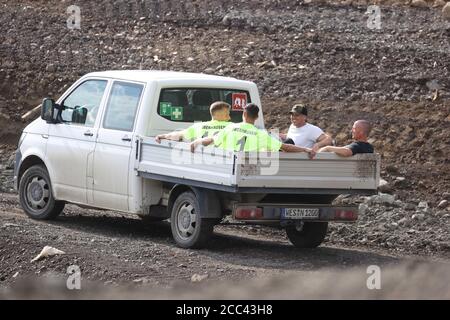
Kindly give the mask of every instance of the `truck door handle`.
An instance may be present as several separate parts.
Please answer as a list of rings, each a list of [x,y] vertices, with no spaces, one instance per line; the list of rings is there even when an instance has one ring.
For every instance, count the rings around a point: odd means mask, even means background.
[[[131,142],[131,138],[129,138],[126,134],[123,138],[122,136],[122,141]]]
[[[86,131],[84,134],[84,136],[87,136],[92,137],[93,135],[94,134],[90,131]]]

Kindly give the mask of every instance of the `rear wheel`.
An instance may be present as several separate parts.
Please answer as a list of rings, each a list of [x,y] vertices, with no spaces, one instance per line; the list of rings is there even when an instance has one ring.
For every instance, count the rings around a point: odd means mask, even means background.
[[[200,248],[204,246],[213,233],[213,227],[217,220],[218,219],[210,219],[202,218],[200,212],[198,200],[192,192],[188,191],[180,194],[173,204],[171,215],[171,228],[173,237],[178,246],[185,248]]]
[[[20,203],[26,214],[33,219],[46,220],[54,219],[56,217],[64,210],[65,203],[61,201],[56,201],[53,195],[49,175],[45,167],[41,165],[35,165],[26,170],[21,179],[19,185],[19,197]]]
[[[325,237],[327,232],[328,222],[306,222],[294,226],[290,226],[286,228],[286,232],[287,236],[290,241],[295,247],[302,248],[315,248],[319,246],[323,241]]]

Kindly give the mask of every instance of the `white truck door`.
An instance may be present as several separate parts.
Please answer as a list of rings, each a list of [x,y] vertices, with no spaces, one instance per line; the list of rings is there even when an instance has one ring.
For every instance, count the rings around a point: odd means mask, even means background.
[[[132,148],[135,119],[144,89],[144,85],[139,83],[120,81],[114,81],[111,88],[103,118],[102,124],[99,129],[94,155],[93,172],[94,170],[93,202],[94,206],[116,210],[125,211],[129,210],[128,200],[129,198],[129,178],[132,173],[131,166]]]
[[[49,125],[49,138],[47,144],[46,158],[49,163],[49,170],[56,198],[60,200],[64,200],[84,204],[88,203],[87,194],[87,180],[89,167],[88,164],[90,158],[92,163],[93,154],[98,125],[96,126],[97,115],[103,102],[108,81],[98,79],[93,79],[84,81],[79,85],[59,104],[65,107],[61,114],[63,123]]]

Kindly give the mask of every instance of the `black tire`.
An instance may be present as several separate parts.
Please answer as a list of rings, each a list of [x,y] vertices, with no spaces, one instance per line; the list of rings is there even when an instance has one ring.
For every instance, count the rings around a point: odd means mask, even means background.
[[[20,180],[19,187],[19,200],[22,207],[26,214],[33,219],[44,220],[48,220],[56,218],[61,213],[64,208],[65,204],[63,201],[56,201],[53,195],[49,174],[44,166],[40,165],[35,165],[26,170]]]
[[[203,248],[213,233],[213,227],[217,220],[218,219],[211,219],[201,218],[198,200],[192,192],[188,191],[181,194],[176,199],[172,208],[171,217],[171,229],[173,237],[177,245],[183,248]]]
[[[300,232],[296,226],[291,226],[286,228],[286,233],[288,238],[293,245],[298,248],[315,248],[319,246],[323,241],[326,235],[328,226],[328,222],[305,222]]]

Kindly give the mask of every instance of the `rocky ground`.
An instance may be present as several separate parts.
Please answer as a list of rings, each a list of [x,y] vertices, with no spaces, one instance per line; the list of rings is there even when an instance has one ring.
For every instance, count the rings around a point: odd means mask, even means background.
[[[0,206],[0,299],[33,298],[100,298],[203,299],[291,299],[312,298],[351,299],[400,298],[404,299],[427,298],[445,299],[450,297],[449,278],[450,262],[448,251],[441,251],[424,257],[421,250],[406,250],[402,253],[394,247],[383,248],[377,242],[361,244],[341,239],[350,239],[348,232],[339,234],[339,241],[332,240],[334,232],[339,233],[339,227],[332,232],[329,239],[320,248],[312,250],[299,250],[290,245],[282,232],[263,228],[227,226],[218,226],[207,250],[188,250],[177,248],[172,240],[170,226],[167,222],[145,224],[138,218],[111,212],[81,209],[71,205],[66,208],[64,215],[49,223],[28,219],[19,208],[16,195],[0,194],[3,200]],[[81,290],[67,291],[68,266],[78,266],[81,272]],[[369,290],[367,285],[369,265],[380,267],[381,285],[380,290]],[[65,253],[32,261],[45,246],[51,246]]]
[[[14,192],[14,187],[13,182],[14,172],[15,146],[2,146],[0,149],[0,192],[7,192],[11,193]]]
[[[11,199],[13,153],[22,129],[29,121],[20,117],[47,96],[58,97],[74,80],[91,71],[111,69],[158,69],[210,73],[255,81],[260,89],[267,126],[286,130],[289,124],[287,113],[293,103],[303,101],[311,106],[310,121],[332,134],[338,144],[348,143],[351,122],[362,117],[374,123],[371,141],[382,158],[382,194],[371,198],[339,197],[338,202],[360,204],[362,215],[355,225],[334,225],[330,229],[326,244],[337,248],[320,250],[317,257],[332,250],[335,261],[344,248],[382,251],[394,256],[410,254],[448,259],[450,250],[450,197],[450,76],[450,20],[446,19],[445,1],[376,1],[382,12],[379,30],[368,23],[368,6],[372,1],[240,1],[155,2],[151,1],[78,1],[81,11],[81,30],[69,30],[66,24],[68,1],[1,1],[0,25],[3,31],[0,35],[0,190],[5,213],[14,212],[14,217],[6,216],[1,232],[1,283],[11,284],[11,278],[39,248],[64,235],[68,228],[80,229],[66,250],[77,252],[86,244],[92,246],[92,251],[105,250],[104,255],[117,254],[122,264],[122,254],[106,250],[115,232],[130,234],[121,238],[121,245],[138,236],[138,248],[144,248],[149,236],[152,250],[163,251],[157,230],[156,239],[134,220],[123,220],[112,213],[112,218],[75,218],[82,210],[74,209],[55,224],[37,224],[18,217],[19,211],[16,201]],[[282,233],[261,228],[245,228],[241,231],[263,239],[285,239]],[[102,275],[102,261],[88,272],[93,280],[109,281],[111,277]],[[54,266],[46,265],[46,270],[60,270],[70,262],[70,258],[53,258]],[[267,246],[298,258],[304,253],[294,253],[282,245]],[[160,279],[174,279],[178,274],[175,267],[161,274]],[[227,271],[223,278],[238,279],[248,271],[244,268],[235,274]],[[87,268],[95,253],[79,252]],[[24,268],[24,274],[39,272],[35,264]],[[117,267],[115,279],[127,270],[128,264]],[[130,259],[145,262],[136,248]],[[18,243],[26,243],[24,254],[15,252]],[[228,252],[220,242],[215,257]],[[106,233],[93,224],[110,223]],[[274,258],[290,265],[292,261],[272,253]],[[244,252],[248,242],[234,242]],[[221,273],[208,269],[208,273],[219,278]],[[90,237],[83,233],[85,228],[93,228]],[[138,268],[136,276],[150,271]],[[84,236],[94,239],[93,243],[85,243]],[[103,243],[103,249],[94,250],[97,243]],[[186,256],[179,264],[189,264]],[[258,253],[255,261],[263,260]],[[20,225],[4,227],[9,223]],[[163,261],[171,259],[165,255]]]
[[[331,225],[328,242],[338,245],[358,245],[370,248],[371,247],[386,248],[391,252],[412,253],[422,255],[443,255],[450,258],[450,210],[448,210],[448,200],[443,200],[437,208],[431,208],[428,202],[417,199],[410,199],[405,203],[392,195],[382,193],[378,195],[357,199],[345,198],[336,200],[342,203],[359,203],[360,216],[356,224],[350,225]],[[450,194],[446,192],[445,197],[450,200]]]

